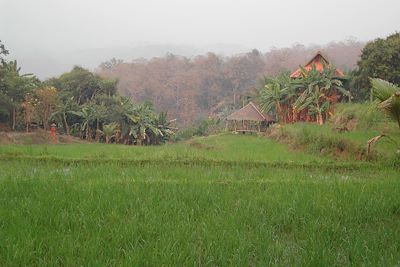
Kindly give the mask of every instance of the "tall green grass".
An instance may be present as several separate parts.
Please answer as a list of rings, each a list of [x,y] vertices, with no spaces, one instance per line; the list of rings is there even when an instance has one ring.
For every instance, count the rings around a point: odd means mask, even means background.
[[[159,161],[168,160],[200,160],[202,159],[244,161],[284,161],[288,162],[293,161],[301,162],[320,161],[324,160],[309,154],[289,151],[286,146],[268,138],[257,136],[224,134],[207,137],[198,137],[185,142],[169,144],[161,146],[154,146],[148,147],[117,145],[113,144],[108,145],[104,144],[81,144],[59,145],[10,145],[0,146],[0,156],[22,157],[26,156],[33,157],[48,157],[64,159],[67,158],[74,159],[95,159],[104,160],[108,159],[123,160],[155,160]]]
[[[46,146],[0,146],[0,266],[105,266],[228,266],[341,266],[345,265],[366,266],[392,266],[400,263],[400,182],[398,169],[375,163],[344,161],[338,162],[302,152],[291,151],[286,146],[264,137],[235,135],[222,135],[203,138],[196,138],[187,142],[156,147],[133,147],[97,144]]]
[[[279,265],[319,266],[352,265],[388,266],[398,264],[400,259],[398,240],[400,240],[400,184],[397,171],[392,169],[347,170],[337,171],[259,167],[250,169],[242,167],[168,166],[144,165],[140,167],[122,165],[117,163],[65,165],[61,163],[41,163],[15,160],[0,163],[0,203],[0,265],[64,265],[69,266],[86,265],[167,266],[206,265],[218,266]]]
[[[396,124],[385,117],[384,113],[376,108],[376,104],[338,104],[335,115],[325,125],[318,125],[314,123],[300,123],[285,125],[278,127],[274,127],[270,132],[270,137],[282,142],[288,144],[295,149],[310,152],[315,155],[326,156],[340,160],[373,160],[385,164],[400,165],[400,130]],[[371,154],[367,157],[367,142],[372,138],[382,134],[386,135],[372,146]],[[347,131],[339,132],[338,129],[347,129]]]
[[[376,130],[382,129],[386,126],[389,126],[389,128],[395,128],[394,123],[390,123],[390,121],[381,110],[378,109],[376,103],[342,103],[337,105],[334,116],[330,120],[338,124],[347,122],[351,120],[355,120],[355,125],[357,130]]]

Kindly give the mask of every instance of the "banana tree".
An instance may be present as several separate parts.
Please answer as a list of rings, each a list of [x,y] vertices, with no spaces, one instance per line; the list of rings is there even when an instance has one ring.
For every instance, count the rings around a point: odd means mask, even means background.
[[[76,109],[78,109],[78,107],[73,98],[71,98],[64,101],[60,101],[60,103],[58,106],[58,110],[55,112],[51,114],[51,119],[56,118],[58,117],[60,121],[61,121],[67,135],[70,135],[70,127],[68,123],[68,119],[69,115],[76,115]],[[80,117],[82,116],[81,112],[80,114],[79,112]]]
[[[79,125],[80,130],[81,134],[81,138],[85,137],[88,141],[91,141],[92,137],[91,135],[91,131],[90,124],[94,121],[93,116],[93,110],[89,107],[91,106],[84,106],[81,111],[71,111],[71,114],[73,114],[80,117],[82,120],[82,121]]]
[[[301,111],[307,108],[310,115],[316,115],[316,122],[320,125],[324,124],[324,119],[323,114],[329,109],[330,103],[322,89],[317,85],[312,86],[310,85],[307,91],[306,89],[295,102],[294,105],[294,110]]]
[[[157,127],[158,131],[157,130],[155,135],[152,131],[147,134],[150,136],[151,142],[153,144],[158,144],[167,142],[170,138],[170,137],[174,135],[176,130],[178,129],[173,126],[173,125],[176,120],[168,120],[167,117],[167,113],[165,112],[161,112],[156,118],[154,122],[155,127]]]
[[[117,123],[113,122],[114,123],[106,124],[104,126],[102,131],[99,130],[101,133],[105,135],[105,138],[106,144],[109,144],[112,137],[115,137],[115,135],[118,125]]]
[[[264,78],[264,82],[265,84],[263,89],[261,90],[259,99],[262,107],[264,111],[268,112],[273,109],[276,111],[276,119],[281,122],[286,122],[287,105],[285,105],[291,97],[293,92],[289,76],[285,74],[280,75],[275,78]]]
[[[325,66],[321,72],[317,70],[315,65],[313,65],[311,70],[307,70],[301,67],[301,78],[293,82],[296,91],[298,96],[293,104],[293,108],[296,113],[308,109],[308,113],[311,115],[316,115],[317,124],[324,124],[324,117],[326,118],[334,112],[334,106],[338,98],[337,91],[344,95],[349,96],[349,92],[342,87],[342,81],[338,79],[334,76],[334,68],[330,68]]]
[[[138,145],[142,145],[146,141],[150,144],[150,136],[148,133],[150,132],[155,135],[159,135],[163,133],[156,127],[154,123],[155,119],[155,114],[153,108],[149,104],[145,103],[139,105],[133,109],[131,114],[127,114],[127,116],[131,122],[130,127],[129,136],[133,137]]]

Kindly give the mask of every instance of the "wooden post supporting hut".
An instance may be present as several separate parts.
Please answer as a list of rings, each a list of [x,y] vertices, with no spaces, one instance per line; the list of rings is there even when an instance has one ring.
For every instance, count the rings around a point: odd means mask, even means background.
[[[250,132],[261,132],[266,130],[270,124],[276,122],[267,114],[262,113],[258,107],[253,103],[251,102],[239,110],[236,111],[227,117],[228,129],[237,133],[239,132],[243,133]]]

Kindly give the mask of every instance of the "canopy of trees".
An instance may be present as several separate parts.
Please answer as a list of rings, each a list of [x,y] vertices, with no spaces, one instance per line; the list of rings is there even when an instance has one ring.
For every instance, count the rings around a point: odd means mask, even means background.
[[[356,89],[352,93],[357,100],[365,100],[372,95],[370,94],[371,88],[370,78],[379,78],[395,84],[400,84],[400,33],[395,33],[384,39],[380,38],[366,44],[362,52],[361,58],[358,62],[358,68],[354,73],[354,83],[351,85]]]

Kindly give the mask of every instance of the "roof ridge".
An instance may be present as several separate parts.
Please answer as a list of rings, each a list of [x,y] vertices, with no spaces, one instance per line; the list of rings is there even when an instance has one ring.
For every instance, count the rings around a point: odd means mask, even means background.
[[[251,101],[248,103],[251,104],[254,109],[262,116],[262,118],[266,119],[264,115],[260,112],[255,104]]]
[[[322,59],[327,63],[328,67],[330,64],[329,60],[323,55],[321,51],[318,51],[304,66],[306,66],[312,63],[314,60],[318,55],[322,57]]]

